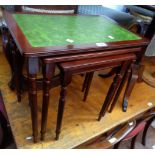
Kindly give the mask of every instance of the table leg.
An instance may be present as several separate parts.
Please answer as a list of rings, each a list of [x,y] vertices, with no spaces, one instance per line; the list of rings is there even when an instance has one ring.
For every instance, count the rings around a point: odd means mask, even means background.
[[[89,91],[92,80],[94,73],[95,72],[90,72],[88,75],[88,77],[85,88],[84,96],[83,101],[86,101]]]
[[[38,58],[34,57],[30,57],[28,58],[27,59],[27,72],[28,76],[29,90],[28,89],[29,93],[29,103],[31,110],[32,127],[33,133],[33,141],[36,142],[38,141],[38,113],[37,96],[37,91],[36,80],[36,76],[39,70],[39,62]]]
[[[72,76],[68,73],[64,73],[66,74],[62,75],[61,80],[62,80],[61,85],[61,89],[59,102],[58,111],[57,118],[56,133],[56,138],[54,139],[58,140],[59,138],[59,137],[61,130],[62,120],[64,111],[65,103],[65,99],[67,92],[67,87],[71,81]]]
[[[14,78],[13,78],[15,83],[15,87],[17,95],[18,102],[21,102],[21,93],[22,85],[21,87],[22,83],[22,69],[23,61],[22,57],[19,53],[19,51],[18,51],[14,42],[12,42],[11,44],[12,46],[11,48],[12,52],[11,50],[13,57],[13,63],[14,75],[13,73]]]
[[[88,81],[89,73],[86,73],[85,77],[82,88],[82,92],[84,92],[86,87],[86,85]]]
[[[130,64],[127,72],[128,73],[124,73],[126,74],[124,75],[121,83],[114,98],[109,110],[110,114],[112,112],[115,106],[118,99],[123,88],[125,83],[129,77],[130,73],[131,75],[131,71]]]
[[[142,79],[145,68],[145,66],[140,64],[140,67],[138,73],[138,77],[137,82],[140,82],[138,83],[143,82],[143,77]]]
[[[98,119],[99,120],[104,116],[109,106],[111,101],[117,90],[121,82],[121,80],[129,64],[129,61],[125,62],[122,64],[122,65],[119,73],[117,73],[110,87],[104,103],[101,109]]]
[[[3,53],[4,53],[7,60],[10,66],[11,72],[12,72],[11,79],[8,84],[11,90],[14,90],[15,89],[14,78],[14,73],[13,58],[13,53],[12,55],[10,40],[13,40],[10,38],[12,38],[10,34],[9,33],[8,29],[6,27],[2,27],[2,47]]]
[[[47,65],[43,65],[43,97],[42,112],[41,128],[41,140],[44,140],[46,130],[47,118],[48,112],[49,98],[50,94],[49,96],[50,85],[53,75],[54,77],[55,68],[55,64],[45,64]]]
[[[15,81],[14,68],[14,64],[13,66],[14,63],[13,62],[14,58],[13,60],[13,55],[10,45],[9,41],[4,48],[3,46],[3,52],[4,52],[8,62],[10,66],[11,72],[11,78],[8,84],[8,86],[9,86],[11,90],[15,90]]]
[[[122,106],[124,112],[126,112],[128,104],[128,100],[130,96],[134,86],[138,78],[139,65],[135,64],[132,64],[131,67],[131,74],[128,81],[125,92]]]

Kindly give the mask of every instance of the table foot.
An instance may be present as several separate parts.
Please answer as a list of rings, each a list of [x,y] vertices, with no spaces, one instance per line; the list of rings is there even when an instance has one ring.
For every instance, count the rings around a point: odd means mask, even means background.
[[[41,133],[41,137],[40,139],[42,142],[45,138],[45,134]]]
[[[55,140],[59,140],[59,138],[60,132],[56,134]]]
[[[126,100],[124,100],[122,107],[123,112],[126,112],[127,110],[128,105],[128,101]]]
[[[33,136],[33,142],[36,143],[38,142],[38,138],[35,136]]]
[[[132,91],[136,82],[138,78],[138,75],[139,65],[135,64],[132,64],[131,67],[131,74],[128,81],[124,95],[124,97],[122,105],[122,109],[125,113],[126,112],[128,105],[128,101]]]
[[[14,91],[15,90],[15,86],[13,76],[10,81],[8,83],[9,88]]]

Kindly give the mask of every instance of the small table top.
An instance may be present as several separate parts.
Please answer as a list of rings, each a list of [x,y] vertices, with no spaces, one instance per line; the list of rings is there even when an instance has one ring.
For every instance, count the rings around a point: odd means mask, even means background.
[[[140,37],[132,33],[121,27],[107,18],[103,16],[77,16],[53,15],[52,16],[48,15],[39,15],[17,14],[13,14],[13,16],[16,21],[29,42],[33,47],[52,46],[60,46],[72,44],[74,45],[81,44],[88,44],[104,42],[113,42],[120,41],[133,40],[137,40],[141,39]]]
[[[4,18],[13,37],[21,53],[28,55],[44,55],[42,56],[52,55],[71,54],[76,51],[77,53],[110,49],[125,48],[130,47],[140,46],[144,46],[148,44],[148,40],[137,35],[121,27],[116,23],[108,18],[101,16],[95,16],[73,15],[56,15],[38,14],[34,14],[28,13],[30,14],[18,13],[11,13],[4,11]],[[101,42],[103,44],[97,44]]]

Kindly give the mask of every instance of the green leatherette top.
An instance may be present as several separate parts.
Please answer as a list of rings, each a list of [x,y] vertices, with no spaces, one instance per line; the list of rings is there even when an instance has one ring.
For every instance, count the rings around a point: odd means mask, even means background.
[[[35,47],[56,46],[62,46],[70,44],[87,44],[105,42],[112,42],[130,40],[137,40],[141,39],[140,37],[122,28],[110,20],[102,16],[71,16],[55,15],[49,16],[51,15],[38,15],[18,14],[13,14],[13,16],[15,20],[18,24],[20,28],[23,32],[31,46]]]

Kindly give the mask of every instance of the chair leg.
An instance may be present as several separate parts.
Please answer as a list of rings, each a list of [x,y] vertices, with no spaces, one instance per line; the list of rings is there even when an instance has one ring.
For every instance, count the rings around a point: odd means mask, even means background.
[[[94,73],[95,72],[90,72],[88,76],[88,80],[86,84],[84,95],[83,101],[86,101],[89,91],[91,84]]]
[[[149,128],[149,127],[155,118],[154,116],[153,118],[152,118],[149,120],[148,120],[143,132],[142,139],[142,143],[145,147],[146,143],[146,138],[147,132]]]
[[[115,76],[113,81],[110,87],[104,103],[101,109],[98,119],[99,120],[105,115],[106,111],[108,108],[112,100],[112,99],[116,92],[121,82],[122,76],[124,75],[125,71],[129,64],[129,61],[126,62],[125,61],[121,67],[120,72],[115,75],[117,76]]]
[[[135,147],[136,137],[137,139],[138,134],[132,138],[131,142],[130,149],[134,149]]]
[[[41,127],[41,140],[44,140],[45,136],[47,121],[48,110],[49,102],[49,97],[50,83],[52,78],[54,74],[55,68],[55,64],[47,64],[44,66],[43,64],[43,72],[42,70],[43,74],[43,96],[42,111]]]
[[[131,70],[131,75],[128,81],[124,95],[123,103],[122,105],[122,109],[125,113],[126,112],[128,104],[128,100],[130,96],[136,82],[138,77],[138,73],[139,65],[133,64],[131,66],[132,72]]]
[[[126,74],[125,72],[125,75],[124,75],[121,83],[114,98],[109,110],[110,114],[112,112],[115,106],[118,99],[123,88],[125,83],[129,76],[131,72],[130,68],[130,66]]]

